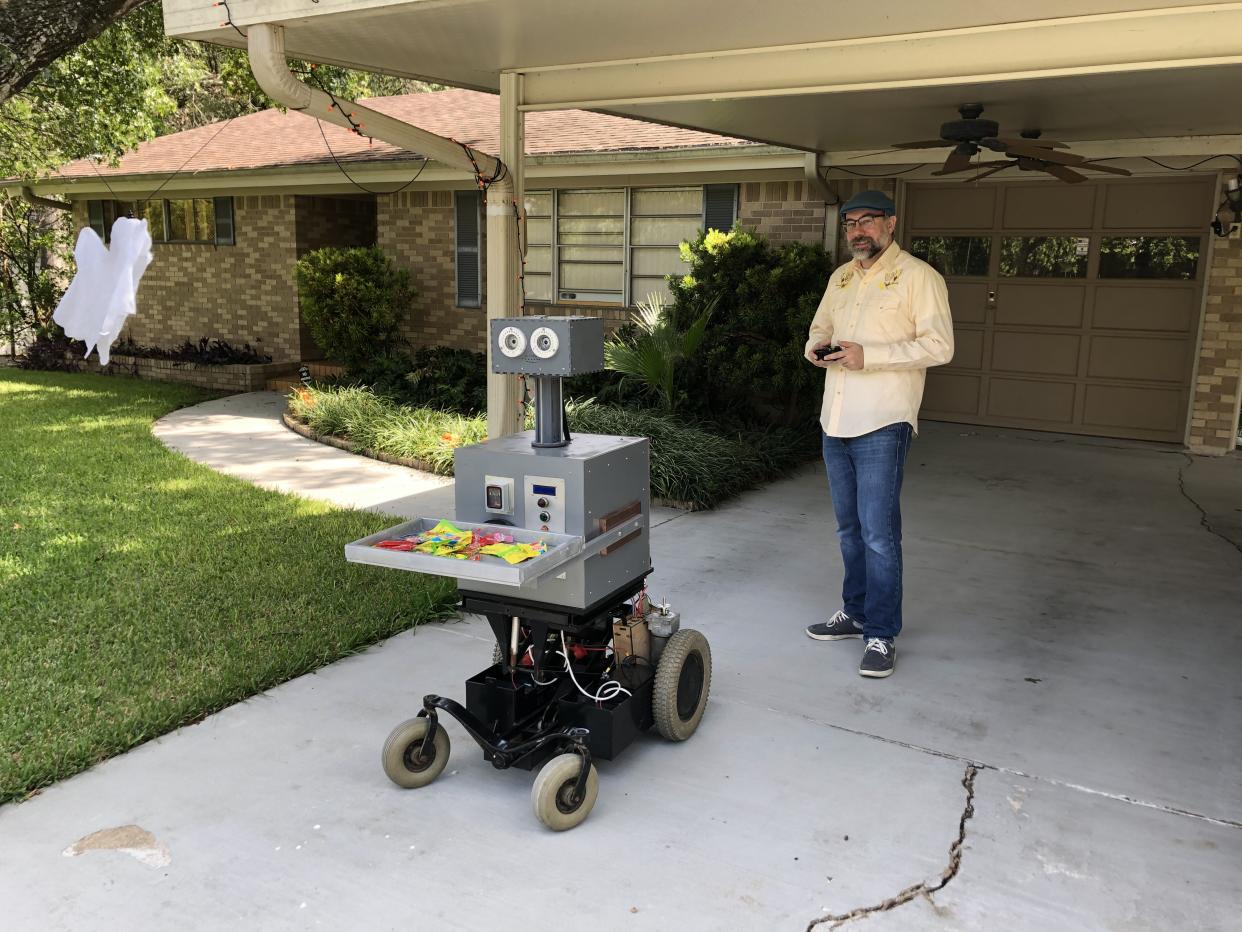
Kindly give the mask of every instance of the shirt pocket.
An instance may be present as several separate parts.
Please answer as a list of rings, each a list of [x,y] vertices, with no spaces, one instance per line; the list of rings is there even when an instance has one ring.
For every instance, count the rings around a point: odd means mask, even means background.
[[[900,293],[886,289],[874,299],[872,306],[871,325],[875,335],[885,342],[891,343],[914,339],[914,324],[910,306]]]

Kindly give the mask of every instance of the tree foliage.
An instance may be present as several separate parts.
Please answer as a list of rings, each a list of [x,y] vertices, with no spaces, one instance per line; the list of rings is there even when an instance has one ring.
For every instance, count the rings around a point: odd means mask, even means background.
[[[112,164],[143,140],[251,113],[274,105],[256,84],[245,51],[165,37],[160,3],[61,3],[56,0],[8,4],[0,0],[0,178],[35,180],[53,177],[60,165],[84,157]],[[0,195],[0,341],[20,348],[37,334],[51,329],[49,320],[72,271],[72,224],[68,213],[30,205],[15,197]],[[340,98],[354,98],[407,93],[435,88],[424,83],[324,65],[316,69],[317,81]],[[17,47],[15,40],[36,31],[38,49],[56,49],[57,58]],[[38,72],[17,80],[20,69],[33,67]],[[134,10],[104,29],[109,19]],[[65,21],[62,29],[53,22],[58,15]]]

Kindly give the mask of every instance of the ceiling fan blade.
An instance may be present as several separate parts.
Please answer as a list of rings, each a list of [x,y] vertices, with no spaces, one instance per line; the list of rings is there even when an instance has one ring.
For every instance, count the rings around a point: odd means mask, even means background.
[[[989,164],[995,166],[972,177],[968,178],[962,179],[962,183],[967,183],[974,182],[1001,171],[1016,164],[1016,162],[1004,162],[1000,163],[981,163],[985,165]]]
[[[998,148],[987,144],[993,142],[1004,146],[1003,151],[1007,154],[1015,156],[1026,156],[1053,163],[1067,165],[1078,165],[1085,161],[1085,157],[1070,152],[1062,152],[1032,144],[1025,140],[1011,140],[1007,143],[1003,143],[999,140],[984,140],[981,144],[986,145],[990,148]]]
[[[944,175],[972,169],[972,154],[969,147],[959,145],[954,151],[950,153],[941,169],[931,173],[935,175]]]
[[[1033,145],[1044,148],[1068,148],[1068,144],[1052,140],[1048,140],[1040,138],[1033,139],[1008,137],[995,137],[1001,142],[1006,144]]]
[[[1087,180],[1085,176],[1062,165],[1049,163],[1042,170],[1067,183],[1079,183]]]
[[[930,148],[940,148],[958,145],[955,142],[941,139],[935,140],[927,140],[892,144],[892,149],[896,150],[907,149]]]
[[[1119,175],[1127,176],[1131,175],[1131,171],[1117,167],[1090,162],[1088,161],[1074,166],[1080,169],[1089,169]]]

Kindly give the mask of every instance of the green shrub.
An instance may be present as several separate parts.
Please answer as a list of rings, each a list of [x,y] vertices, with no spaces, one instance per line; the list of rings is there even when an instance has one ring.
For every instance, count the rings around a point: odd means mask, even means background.
[[[307,253],[295,266],[301,310],[312,335],[322,350],[351,372],[360,370],[377,357],[391,353],[400,341],[399,326],[415,295],[407,270],[397,268],[379,248],[372,246],[344,249],[329,247]]]
[[[668,414],[579,401],[567,406],[571,432],[647,437],[651,442],[651,487],[653,496],[702,508],[711,508],[746,489],[783,474],[806,459],[808,431],[782,430],[721,434],[705,425],[690,424]],[[291,414],[318,433],[348,440],[358,448],[419,461],[439,475],[453,475],[453,451],[458,447],[486,439],[486,416],[464,416],[429,409],[401,406],[362,387],[319,387],[294,391],[289,400]]]
[[[368,385],[378,394],[383,395],[398,403],[414,407],[425,407],[467,415],[485,413],[487,403],[485,354],[467,350],[444,347],[424,347],[412,353],[394,352],[373,359],[355,373],[356,379]]]
[[[714,307],[701,349],[679,367],[677,381],[686,395],[684,413],[694,417],[750,426],[812,427],[822,396],[822,373],[804,362],[803,352],[807,331],[832,269],[830,257],[820,246],[794,243],[775,248],[756,235],[737,229],[728,234],[712,231],[683,246],[683,256],[690,264],[690,274],[670,282],[673,295],[672,318],[679,331],[687,332],[709,307]]]
[[[203,365],[265,364],[273,362],[272,355],[260,353],[248,343],[239,348],[224,340],[201,337],[196,344],[187,339],[174,348],[164,348],[140,344],[129,337],[113,346],[111,355],[175,360]]]
[[[655,293],[638,305],[638,312],[632,326],[607,341],[604,348],[605,362],[607,368],[635,381],[654,397],[663,411],[672,412],[683,395],[675,386],[678,365],[691,356],[703,341],[712,310],[717,299],[712,300],[696,320],[683,332],[675,326],[661,296]]]
[[[85,356],[86,347],[84,342],[69,338],[64,332],[61,327],[53,322],[49,322],[37,328],[35,337],[27,347],[17,363],[20,368],[32,370],[79,372],[80,362]]]
[[[651,487],[653,496],[687,504],[694,508],[710,508],[752,486],[762,478],[745,443],[734,437],[723,436],[701,427],[688,424],[668,414],[590,403],[577,403],[567,406],[571,432],[647,437],[651,442]]]

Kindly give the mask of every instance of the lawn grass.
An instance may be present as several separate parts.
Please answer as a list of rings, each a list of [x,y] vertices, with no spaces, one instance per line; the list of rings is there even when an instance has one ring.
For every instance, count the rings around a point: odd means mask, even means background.
[[[149,432],[152,422],[166,412],[209,396],[192,387],[108,377],[0,370],[0,802],[11,801],[150,739],[428,619],[446,616],[455,597],[452,581],[347,564],[342,545],[394,523],[381,515],[348,511],[260,489],[216,473],[164,448]]]

